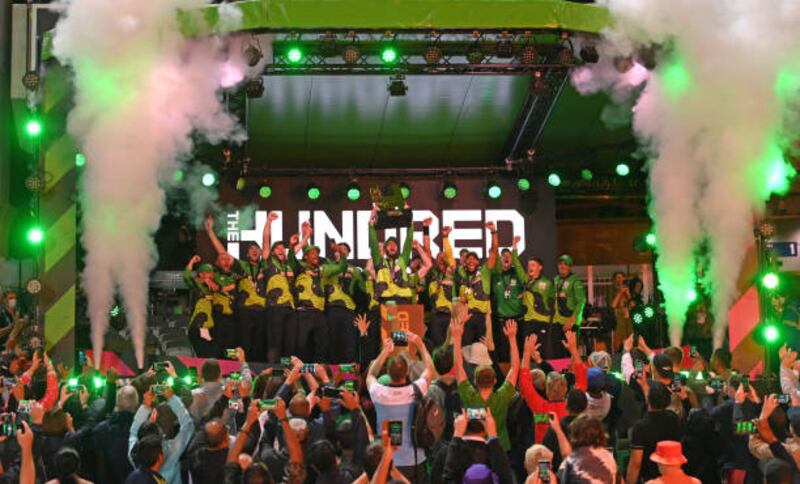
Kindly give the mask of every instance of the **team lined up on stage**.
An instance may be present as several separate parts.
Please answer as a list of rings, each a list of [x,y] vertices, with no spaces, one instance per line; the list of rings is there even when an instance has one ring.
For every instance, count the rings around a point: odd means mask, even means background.
[[[274,363],[284,356],[296,355],[307,361],[332,362],[369,361],[380,349],[380,306],[386,304],[425,304],[426,339],[435,347],[445,343],[454,300],[464,303],[469,312],[462,340],[465,347],[486,337],[487,321],[499,335],[506,320],[514,319],[519,323],[518,339],[522,341],[531,333],[538,333],[544,357],[554,357],[560,353],[563,333],[579,326],[586,297],[582,281],[571,272],[572,260],[567,254],[558,258],[558,274],[551,280],[542,274],[543,260],[532,256],[524,265],[515,250],[520,237],[515,237],[512,248],[499,252],[497,229],[492,221],[485,225],[493,236],[488,258],[482,262],[478,254],[463,249],[456,260],[449,238],[450,226],[442,229],[442,251],[433,259],[430,248],[429,219],[423,221],[423,244],[414,240],[413,223],[402,242],[393,236],[380,243],[375,225],[379,209],[374,207],[370,218],[369,237],[371,256],[362,268],[347,261],[351,248],[345,243],[331,244],[332,258],[321,258],[319,248],[310,243],[313,229],[309,221],[302,224],[301,233],[269,245],[272,223],[278,219],[276,212],[270,212],[263,233],[263,250],[256,243],[248,243],[242,260],[231,256],[214,232],[214,220],[209,216],[205,223],[205,229],[217,253],[214,264],[204,263],[195,255],[185,267],[184,278],[193,295],[194,307],[188,330],[190,340],[196,354],[202,357],[225,357],[227,349],[242,346],[253,360]],[[368,328],[354,323],[358,313],[367,313]],[[498,345],[499,357],[504,358],[502,346]]]

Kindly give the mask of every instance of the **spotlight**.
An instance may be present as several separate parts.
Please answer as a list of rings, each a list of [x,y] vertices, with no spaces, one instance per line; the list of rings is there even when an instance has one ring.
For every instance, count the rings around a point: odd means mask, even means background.
[[[268,198],[271,196],[272,190],[270,186],[265,184],[266,185],[262,185],[259,189],[259,196],[262,198]]]
[[[217,179],[215,174],[209,172],[204,174],[203,175],[201,179],[202,184],[207,187],[210,187],[216,184]]]
[[[29,243],[33,245],[40,245],[44,239],[44,232],[38,225],[33,227],[29,228],[26,236]]]
[[[554,187],[556,187],[560,186],[561,182],[561,180],[560,176],[556,173],[550,173],[548,176],[547,180],[550,185]]]
[[[531,186],[531,183],[529,178],[525,177],[522,177],[517,180],[517,185],[519,190],[522,191],[526,191],[530,190]]]
[[[571,47],[565,46],[559,50],[558,57],[560,63],[566,65],[572,65],[574,62],[574,57]]]
[[[629,71],[633,66],[633,60],[631,56],[619,56],[614,58],[613,63],[615,68],[619,73],[623,74]]]
[[[494,182],[490,182],[487,186],[486,192],[489,198],[495,200],[499,199],[502,195],[502,189],[498,183]]]
[[[580,56],[582,60],[586,63],[597,63],[599,59],[599,55],[595,46],[591,45],[583,45],[580,51]]]
[[[694,288],[690,288],[687,292],[686,294],[686,298],[687,302],[692,303],[696,301],[698,297],[697,291]]]
[[[767,324],[763,330],[763,338],[766,343],[772,343],[778,340],[780,336],[780,333],[777,327],[773,324]]]
[[[244,56],[247,62],[250,67],[255,67],[258,63],[263,57],[261,50],[255,45],[251,44],[244,50]]]
[[[484,60],[484,55],[480,49],[480,48],[476,47],[467,54],[467,59],[470,64],[479,64]]]
[[[411,191],[410,187],[405,183],[401,183],[400,188],[403,199],[407,199],[410,197]]]
[[[41,281],[35,278],[31,278],[33,279],[28,280],[26,284],[26,289],[29,294],[35,295],[41,292],[42,288],[42,284]]]
[[[542,79],[542,75],[541,71],[536,71],[534,74],[534,79],[531,85],[531,89],[537,97],[542,97],[548,94],[549,90],[547,83]]]
[[[119,316],[121,313],[121,309],[119,305],[115,305],[110,311],[110,316],[115,318]]]
[[[290,48],[287,52],[287,60],[292,64],[296,64],[300,63],[303,59],[303,53],[300,48],[295,46]]]
[[[646,234],[645,238],[645,242],[649,247],[654,248],[656,247],[657,242],[657,238],[655,234],[651,232],[650,232]]]
[[[77,153],[75,156],[75,166],[77,167],[81,167],[85,165],[86,164],[86,160],[85,156],[81,153]]]
[[[639,325],[643,323],[644,321],[644,317],[642,313],[638,312],[637,312],[632,315],[632,320],[635,325]]]
[[[42,132],[42,126],[40,121],[36,119],[31,119],[26,122],[25,129],[26,133],[31,137],[38,137]]]
[[[582,169],[581,172],[581,176],[583,180],[587,181],[591,181],[593,178],[593,172],[589,169]]]
[[[38,87],[40,83],[40,77],[37,72],[32,70],[25,73],[22,79],[22,84],[30,91],[35,91]]]
[[[437,64],[440,60],[442,56],[442,52],[440,48],[435,46],[431,46],[427,48],[427,49],[424,55],[425,60],[428,65],[433,65]]]
[[[307,195],[308,199],[313,200],[318,200],[321,195],[321,191],[319,187],[316,185],[312,183],[307,186]]]
[[[382,50],[381,55],[381,59],[384,64],[394,64],[397,60],[397,56],[398,58],[397,51],[391,47],[387,47]]]
[[[348,199],[352,201],[356,201],[360,199],[361,195],[361,191],[359,186],[355,183],[351,183],[347,188],[346,193]]]
[[[653,45],[648,45],[650,46],[640,48],[637,52],[636,56],[637,62],[649,70],[654,70],[657,64],[656,57],[656,47]]]
[[[616,174],[623,177],[626,176],[630,173],[630,169],[628,165],[624,163],[620,163],[616,165]]]
[[[779,284],[779,278],[777,274],[773,272],[767,272],[762,278],[762,284],[766,289],[773,290],[777,288]]]
[[[534,64],[538,58],[538,54],[537,50],[534,46],[530,45],[525,45],[522,49],[520,53],[520,59],[521,63],[526,64]]]
[[[352,45],[348,45],[345,49],[342,55],[343,60],[348,64],[356,64],[360,58],[360,50],[356,46]]]
[[[457,189],[456,184],[447,182],[449,183],[445,183],[442,189],[442,194],[445,199],[451,200],[457,197]]]
[[[259,76],[259,77],[248,80],[245,84],[244,89],[245,93],[248,98],[259,98],[263,96],[265,88],[264,87],[263,78]]]
[[[643,312],[644,316],[648,319],[652,319],[655,315],[655,311],[654,307],[647,305],[646,307],[645,305]]]
[[[401,74],[398,74],[390,78],[388,89],[390,96],[405,96],[408,89],[407,85],[405,81],[405,76]]]

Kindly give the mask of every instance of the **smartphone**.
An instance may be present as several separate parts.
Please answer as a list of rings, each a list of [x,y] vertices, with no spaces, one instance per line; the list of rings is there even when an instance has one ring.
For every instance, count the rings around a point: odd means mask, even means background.
[[[237,350],[232,348],[229,348],[225,350],[225,354],[227,359],[236,360],[238,359],[238,354]]]
[[[550,419],[550,415],[546,413],[535,413],[534,416],[534,423],[540,424],[543,423],[549,424]]]
[[[469,420],[480,420],[482,421],[486,419],[486,412],[485,408],[467,408],[467,416]]]
[[[281,367],[284,369],[292,369],[293,366],[290,357],[281,357],[280,362]]]
[[[17,424],[15,419],[13,415],[9,413],[0,414],[0,435],[8,437],[15,437],[17,430]]]
[[[274,399],[260,399],[258,402],[258,406],[260,411],[265,411],[274,409],[276,405],[276,400]]]
[[[87,365],[88,363],[85,352],[81,350],[81,351],[78,352],[78,365],[82,367]]]
[[[395,346],[404,347],[408,346],[407,336],[404,332],[400,331],[392,331],[392,340]]]
[[[165,384],[155,384],[157,385],[152,385],[151,389],[154,394],[157,395],[163,395],[166,393],[167,389],[169,386]]]
[[[550,462],[546,460],[540,460],[538,463],[538,469],[539,479],[541,483],[546,484],[550,484],[551,480],[550,479]]]
[[[690,351],[690,357],[693,359],[697,358],[698,355],[696,346],[692,345]]]
[[[26,414],[30,414],[31,409],[33,404],[33,400],[22,400],[18,402],[17,411],[18,414],[22,413]]]
[[[343,385],[344,389],[350,392],[356,392],[356,382],[353,380],[347,380],[343,382]]]
[[[300,371],[305,374],[305,373],[310,374],[315,374],[316,365],[312,363],[302,364]]]
[[[750,388],[749,383],[749,377],[747,376],[742,376],[741,380],[741,384],[745,392],[749,392]]]
[[[753,434],[757,432],[756,425],[751,421],[746,420],[742,421],[736,422],[735,427],[735,435],[748,435]]]
[[[75,385],[68,384],[67,388],[69,393],[79,393],[85,390],[85,386],[81,384],[73,384]]]
[[[789,394],[778,394],[777,397],[777,403],[785,405],[790,403],[791,402],[791,398]]]
[[[641,378],[643,374],[643,363],[641,360],[637,360],[634,365],[634,378],[637,380]]]
[[[334,387],[326,386],[322,388],[322,396],[324,397],[337,399],[341,399],[342,393],[341,389]]]
[[[676,393],[681,391],[682,384],[681,377],[679,374],[674,374],[670,388],[672,392],[676,392]]]
[[[168,366],[166,362],[156,362],[153,364],[153,368],[155,372],[162,372],[167,370]]]
[[[356,369],[355,370],[356,365],[354,364],[340,364],[338,368],[340,372],[345,373],[355,373]]]
[[[232,399],[228,401],[228,408],[236,412],[241,412],[243,408],[242,400],[238,399]]]
[[[402,437],[403,425],[403,421],[389,421],[388,429],[389,431],[392,446],[402,446],[403,439]]]
[[[241,374],[238,372],[231,372],[228,376],[230,380],[235,381],[237,382],[241,380]]]
[[[723,380],[719,379],[711,379],[709,382],[709,387],[716,391],[720,391],[724,388],[724,384]]]

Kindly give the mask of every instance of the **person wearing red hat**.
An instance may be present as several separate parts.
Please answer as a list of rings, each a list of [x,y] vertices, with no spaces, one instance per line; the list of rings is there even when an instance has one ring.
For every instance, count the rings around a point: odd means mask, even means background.
[[[656,451],[650,455],[650,459],[657,464],[661,475],[660,477],[647,481],[647,484],[701,484],[701,481],[684,473],[682,466],[688,461],[682,452],[681,442],[664,440],[657,443]]]

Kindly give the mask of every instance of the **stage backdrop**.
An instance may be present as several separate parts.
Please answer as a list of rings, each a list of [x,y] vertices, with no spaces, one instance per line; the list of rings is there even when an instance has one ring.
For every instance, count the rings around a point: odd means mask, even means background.
[[[261,236],[268,211],[278,211],[281,217],[272,226],[272,241],[285,240],[298,231],[303,221],[310,220],[314,226],[313,243],[320,247],[323,255],[327,255],[329,241],[345,241],[352,247],[351,259],[360,263],[369,257],[368,224],[371,206],[369,187],[404,181],[411,189],[409,202],[414,214],[416,240],[422,241],[422,220],[431,216],[433,220],[430,230],[434,255],[440,251],[441,238],[440,229],[445,226],[453,227],[450,238],[457,256],[460,249],[465,248],[485,256],[491,243],[489,234],[482,224],[495,220],[499,231],[501,247],[510,247],[514,235],[522,236],[518,251],[524,259],[537,255],[545,261],[545,271],[552,275],[555,270],[556,247],[554,194],[552,187],[542,182],[534,183],[528,192],[519,192],[514,179],[499,180],[504,193],[499,200],[490,200],[485,195],[486,177],[457,177],[458,196],[453,200],[446,200],[441,195],[443,180],[439,177],[412,177],[402,180],[386,177],[358,177],[357,182],[361,188],[361,200],[351,202],[346,195],[346,189],[353,179],[340,176],[319,176],[299,174],[295,176],[269,177],[268,182],[272,189],[271,197],[264,199],[258,195],[259,186],[267,179],[249,179],[245,190],[239,191],[224,183],[220,188],[220,202],[226,206],[239,207],[226,210],[225,233],[218,234],[232,255],[239,257],[241,242],[254,241],[261,244]],[[203,255],[210,256],[212,251],[204,233],[198,232],[198,245]],[[313,181],[322,192],[318,200],[309,200],[306,195],[307,184]],[[393,235],[403,238],[407,229],[379,231],[380,240]]]

